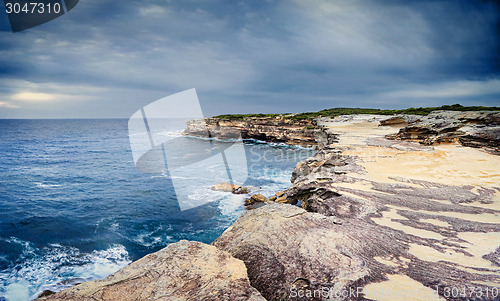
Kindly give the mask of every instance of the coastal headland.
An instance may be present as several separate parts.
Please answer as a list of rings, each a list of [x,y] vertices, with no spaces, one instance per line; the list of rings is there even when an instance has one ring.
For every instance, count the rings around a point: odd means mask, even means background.
[[[500,111],[478,110],[464,111],[450,105],[446,110],[395,112],[371,111],[366,114],[305,114],[249,116],[231,115],[188,122],[185,134],[196,135],[204,121],[214,138],[229,139],[240,133],[245,138],[315,147],[319,151],[312,157],[299,163],[292,174],[290,188],[277,195],[281,202],[265,202],[258,208],[247,211],[210,245],[195,242],[181,241],[140,259],[105,279],[83,283],[55,294],[44,296],[40,300],[499,300],[500,290]]]

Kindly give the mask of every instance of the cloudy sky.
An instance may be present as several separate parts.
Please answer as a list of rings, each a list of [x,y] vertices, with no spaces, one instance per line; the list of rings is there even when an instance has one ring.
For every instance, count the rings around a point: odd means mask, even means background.
[[[500,105],[500,10],[497,1],[427,0],[418,1],[396,0],[292,0],[288,1],[260,0],[245,1],[225,0],[172,1],[148,0],[80,0],[79,4],[67,14],[46,24],[22,32],[12,33],[5,11],[0,14],[0,118],[50,118],[129,117],[143,106],[165,96],[195,87],[205,114],[314,111],[334,107],[400,108],[460,103],[464,105]]]

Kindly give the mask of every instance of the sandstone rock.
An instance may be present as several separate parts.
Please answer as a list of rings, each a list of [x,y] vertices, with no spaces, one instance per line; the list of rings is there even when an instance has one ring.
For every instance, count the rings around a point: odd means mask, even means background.
[[[236,257],[245,261],[252,286],[258,289],[267,300],[321,300],[319,299],[291,298],[290,289],[300,283],[305,284],[306,289],[319,289],[325,286],[329,288],[340,290],[369,274],[369,268],[360,255],[370,250],[363,250],[365,244],[361,242],[346,228],[337,224],[335,217],[328,217],[318,214],[308,213],[303,209],[290,205],[278,205],[274,204],[247,212],[220,236],[213,244],[219,248],[226,250]],[[374,277],[380,279],[381,275]]]
[[[364,171],[362,167],[356,163],[353,157],[342,155],[340,150],[324,149],[317,152],[316,155],[297,164],[292,173],[291,182],[294,183],[302,181],[317,181],[331,180],[349,172],[356,172],[363,173]]]
[[[289,200],[286,196],[282,196],[276,199],[276,203],[283,204],[296,204],[297,202],[296,200],[290,199]]]
[[[474,111],[470,112],[448,111],[435,111],[426,116],[422,117],[421,121],[410,124],[400,130],[397,134],[387,136],[391,139],[406,140],[419,142],[425,145],[430,145],[440,143],[460,143],[465,146],[481,148],[496,153],[500,153],[500,112],[494,111]]]
[[[264,196],[260,194],[253,194],[249,199],[245,200],[245,205],[247,206],[252,205],[256,203],[262,203],[267,202],[268,199]]]
[[[242,186],[241,185],[237,185],[224,182],[217,185],[212,186],[211,189],[215,191],[234,192],[242,188]]]
[[[186,122],[186,128],[183,133],[186,135],[190,135],[202,137],[213,137],[221,139],[232,139],[240,137],[244,139],[255,139],[270,142],[281,142],[293,145],[299,145],[307,147],[311,147],[317,145],[315,137],[317,130],[315,121],[307,119],[297,121],[280,117],[246,117],[241,120],[229,120],[214,118],[208,118],[201,120],[191,120]]]
[[[333,218],[332,222],[342,227],[332,226],[331,230],[342,236],[346,235],[356,240],[355,245],[373,248],[367,253],[350,247],[350,242],[341,241],[342,249],[354,261],[363,260],[367,275],[357,280],[341,282],[348,287],[355,289],[373,281],[378,282],[377,278],[383,275],[396,274],[416,280],[418,285],[425,287],[440,285],[447,287],[463,287],[473,279],[483,278],[481,290],[491,290],[500,280],[500,276],[497,272],[500,260],[500,248],[495,249],[499,239],[490,241],[493,247],[488,251],[474,255],[469,246],[474,243],[454,239],[463,235],[483,237],[497,237],[500,230],[498,219],[500,212],[480,205],[491,203],[499,188],[489,188],[469,186],[454,186],[397,177],[390,177],[391,183],[385,183],[369,180],[364,169],[355,158],[345,155],[340,152],[326,149],[319,152],[313,157],[299,163],[293,173],[293,186],[285,192],[287,197],[302,202],[302,209]],[[377,140],[380,145],[408,152],[429,152],[425,147],[416,147],[405,143],[400,147]],[[303,271],[298,271],[283,262],[284,270],[299,275],[301,283],[314,287],[317,280],[310,280],[311,275],[304,275]],[[321,250],[309,250],[309,254],[315,254],[329,248],[328,242],[338,243],[338,238],[327,241],[315,241],[319,244],[324,244]],[[455,259],[460,257],[456,250],[464,251],[466,255],[462,261]],[[291,237],[282,244],[295,245]],[[284,230],[297,235],[298,228]],[[245,255],[237,255],[234,251],[235,256],[249,262]],[[480,263],[471,263],[478,258],[488,260]],[[494,220],[478,219],[482,216],[491,216]],[[253,282],[259,280],[250,275],[253,286],[260,288]],[[312,228],[306,235],[314,235]],[[491,295],[484,300],[494,300]],[[338,280],[332,280],[334,288]],[[349,267],[343,270],[349,274]],[[437,224],[427,223],[426,219]],[[259,268],[266,269],[260,263]],[[264,238],[256,238],[263,242]],[[443,290],[438,291],[443,296]]]
[[[280,197],[284,195],[284,192],[282,191],[280,191],[275,194],[277,195],[275,196]]]
[[[415,115],[397,115],[384,120],[380,120],[380,125],[382,126],[397,125],[406,125],[417,122],[418,120],[419,122],[422,117],[423,116]]]
[[[38,298],[45,297],[55,294],[56,293],[50,290],[44,290],[38,297]]]
[[[272,202],[276,201],[277,197],[275,196],[271,196],[273,197],[270,197],[268,201]]]
[[[462,196],[464,202],[479,195],[467,195],[465,188],[441,186],[422,182],[423,187],[412,191],[409,185],[393,186],[380,184],[375,192],[358,191],[351,189],[335,190],[333,185],[320,186],[309,194],[322,194],[326,199],[322,206],[329,209],[330,214],[310,213],[296,206],[275,204],[266,206],[247,212],[222,234],[213,244],[245,262],[251,284],[268,300],[325,300],[321,297],[293,298],[292,292],[300,289],[312,291],[326,289],[332,296],[341,295],[345,292],[362,290],[369,284],[388,280],[387,276],[394,275],[414,281],[416,287],[429,288],[446,282],[446,287],[463,287],[479,278],[481,290],[492,290],[500,280],[494,263],[499,261],[498,251],[483,258],[491,262],[491,268],[485,263],[486,270],[465,269],[453,263],[427,260],[414,250],[422,249],[430,253],[445,254],[459,245],[453,241],[457,231],[500,231],[500,226],[456,219],[419,213],[422,208],[431,212],[454,210],[467,214],[491,213],[495,211],[466,206],[448,205],[427,199],[429,195],[439,198],[452,198]],[[393,203],[410,209],[396,211],[402,220],[394,223],[401,225],[393,228],[373,222],[390,211]],[[426,218],[438,218],[450,224],[452,228],[448,229],[419,222]],[[334,300],[357,300],[367,296],[358,294],[357,298],[343,297]],[[416,230],[410,234],[404,231],[410,226]],[[402,288],[394,284],[395,293]],[[408,190],[409,194],[401,195],[402,190]],[[422,236],[418,236],[418,229],[422,229]],[[483,300],[494,300],[492,296]],[[444,295],[443,287],[439,292]],[[468,253],[471,258],[477,258]]]
[[[198,242],[181,241],[170,245],[155,253],[149,254],[110,276],[102,280],[87,282],[70,288],[50,296],[43,297],[39,300],[140,300],[163,300],[167,301],[184,300],[265,300],[257,290],[251,286],[247,277],[247,270],[243,262],[233,257],[228,253],[217,249],[215,247]]]
[[[477,148],[481,148],[494,154],[500,155],[500,126],[485,126],[472,125],[468,126],[465,126],[461,129],[465,134],[459,138],[459,142],[464,146],[472,147]]]

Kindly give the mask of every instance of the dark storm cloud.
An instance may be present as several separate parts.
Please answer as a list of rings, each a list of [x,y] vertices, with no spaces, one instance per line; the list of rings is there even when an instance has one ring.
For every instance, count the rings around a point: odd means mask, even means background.
[[[0,21],[0,117],[127,117],[142,106],[161,97],[192,87],[196,88],[207,113],[308,111],[337,106],[383,107],[400,107],[448,104],[452,103],[494,105],[499,103],[500,93],[498,7],[493,1],[297,1],[109,1],[84,0],[68,14],[56,20],[24,32],[12,34],[5,20]]]

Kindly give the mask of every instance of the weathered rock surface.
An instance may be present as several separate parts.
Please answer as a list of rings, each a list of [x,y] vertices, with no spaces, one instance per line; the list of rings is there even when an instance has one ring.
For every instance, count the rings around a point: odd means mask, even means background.
[[[400,125],[405,125],[417,122],[421,120],[423,116],[415,115],[406,115],[402,114],[404,115],[399,115],[388,118],[389,119],[380,120],[380,124],[381,126]]]
[[[211,189],[215,191],[234,192],[242,188],[242,186],[240,185],[231,184],[226,182],[224,182],[217,185],[212,186]]]
[[[389,154],[408,153],[412,156],[433,157],[439,152],[433,148],[410,142],[394,141],[368,135],[368,139],[353,140],[354,145],[339,145],[337,150],[327,145],[313,157],[299,163],[293,172],[292,187],[281,196],[301,203],[301,207],[277,204],[269,205],[247,212],[220,236],[213,244],[245,262],[251,283],[267,300],[358,300],[375,299],[382,294],[385,300],[403,300],[402,296],[406,293],[406,300],[415,300],[414,296],[420,296],[418,300],[497,300],[499,295],[484,292],[496,291],[500,284],[500,211],[491,204],[498,204],[500,188],[491,183],[487,186],[469,185],[453,185],[401,177],[390,177],[385,181],[376,180],[379,176],[367,173],[365,161],[377,161],[373,156],[362,157],[363,152],[377,150],[386,161]],[[493,158],[490,164],[498,166],[499,161],[493,156],[484,154]],[[456,295],[457,290],[466,291],[466,295]]]
[[[367,269],[362,259],[352,257],[351,253],[355,250],[358,254],[365,245],[360,243],[357,239],[353,240],[349,229],[338,224],[336,217],[326,217],[320,214],[308,213],[304,210],[295,206],[273,204],[247,212],[220,236],[213,244],[219,248],[226,250],[245,262],[252,285],[258,289],[267,300],[306,300],[299,298],[290,298],[290,288],[304,285],[310,289],[317,289],[326,285],[333,288],[340,289],[367,275]]]
[[[269,142],[284,143],[291,145],[299,145],[309,147],[316,145],[316,141],[315,137],[318,132],[314,120],[305,119],[297,121],[281,117],[246,117],[240,120],[229,120],[214,118],[209,118],[197,120],[191,120],[186,123],[186,128],[183,134],[204,137],[212,137],[222,139],[230,139],[234,138],[253,139],[265,141]]]
[[[247,277],[247,270],[243,262],[233,257],[228,253],[212,246],[197,242],[182,241],[170,245],[160,251],[148,255],[106,278],[102,280],[87,282],[70,288],[52,295],[40,298],[39,300],[144,300],[164,300],[168,301],[181,300],[265,300],[256,289],[251,286]]]
[[[245,200],[245,206],[254,205],[252,204],[260,203],[264,203],[268,201],[268,200],[264,195],[258,194],[253,194],[249,199]]]
[[[427,116],[422,117],[420,121],[414,122],[402,129],[397,134],[388,136],[388,138],[402,140],[407,140],[419,142],[426,145],[430,145],[438,143],[451,143],[458,142],[465,146],[480,148],[487,150],[493,153],[500,154],[500,112],[494,111],[461,112],[455,111],[435,111]]]
[[[400,184],[391,184],[362,181],[346,174],[346,170],[356,173],[360,168],[338,153],[320,153],[316,161],[305,171],[296,171],[297,176],[293,187],[286,192],[289,198],[300,200],[304,209],[289,205],[269,205],[247,212],[220,236],[213,244],[245,262],[251,283],[267,300],[325,300],[325,295],[307,298],[296,298],[296,291],[328,291],[330,297],[339,296],[338,300],[362,300],[370,291],[369,284],[388,281],[390,275],[399,275],[413,282],[412,290],[436,289],[442,297],[447,295],[451,288],[463,289],[473,285],[477,290],[492,291],[500,284],[500,274],[498,238],[491,241],[493,248],[485,254],[478,254],[470,242],[464,240],[468,236],[492,237],[500,231],[498,211],[465,204],[490,202],[495,190],[485,189],[473,193],[470,187],[450,186],[427,182],[400,179]],[[490,223],[474,221],[480,215],[490,215],[498,221]],[[360,182],[371,187],[358,189],[350,187]],[[318,171],[322,178],[328,173],[330,181],[318,181]],[[483,296],[474,300],[493,300],[493,296],[487,297]],[[396,282],[391,284],[396,292],[400,288]],[[347,292],[364,292],[345,297]],[[473,300],[467,297],[453,300]],[[461,216],[471,216],[471,221]],[[422,256],[421,251],[432,256]],[[324,165],[328,161],[337,163]]]

